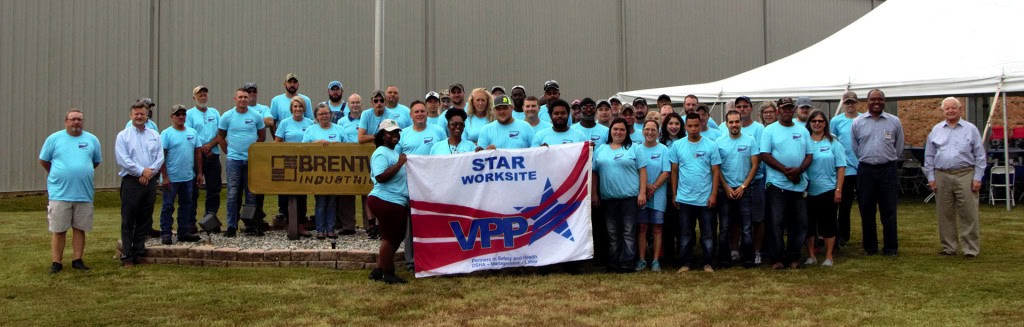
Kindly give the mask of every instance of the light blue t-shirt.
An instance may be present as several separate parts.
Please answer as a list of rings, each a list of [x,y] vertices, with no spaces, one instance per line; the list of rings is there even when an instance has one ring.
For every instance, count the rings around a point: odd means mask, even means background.
[[[617,149],[612,149],[607,143],[596,148],[593,158],[593,171],[599,174],[599,189],[600,199],[621,199],[639,196],[639,169],[646,167],[646,162],[643,158],[642,146],[632,145],[628,148],[621,146]]]
[[[397,204],[404,206],[408,206],[409,202],[406,175],[406,167],[403,165],[397,173],[390,179],[386,182],[382,183],[377,182],[376,177],[398,162],[399,153],[385,146],[380,146],[375,150],[371,156],[371,179],[374,185],[372,190],[369,195],[374,196],[382,200]]]
[[[148,120],[146,124],[145,123],[145,128],[154,130],[155,131],[159,131],[157,124],[151,120]],[[125,128],[127,129],[128,128],[132,126],[132,122],[130,119],[126,124]]]
[[[794,121],[794,125],[786,127],[777,122],[766,127],[762,135],[762,139],[759,146],[761,153],[769,153],[785,167],[799,167],[806,154],[812,154],[809,133],[805,126]],[[766,186],[770,184],[785,190],[797,192],[806,191],[807,183],[806,177],[802,177],[799,184],[794,184],[785,177],[784,173],[766,165]]]
[[[857,171],[859,167],[859,161],[853,151],[851,138],[852,130],[851,130],[853,119],[847,118],[844,113],[832,118],[830,122],[830,127],[832,135],[835,135],[839,140],[846,152],[845,154],[847,166],[845,173],[846,176],[857,175]]]
[[[513,110],[512,113],[512,117],[517,120],[524,120],[525,122],[525,112],[518,112]]]
[[[429,155],[434,144],[446,138],[443,132],[436,126],[427,124],[423,130],[417,132],[412,127],[402,130],[399,144],[395,146],[395,151],[409,155]]]
[[[696,206],[707,206],[707,202],[711,194],[713,178],[712,166],[721,165],[717,144],[703,136],[697,143],[690,142],[688,138],[675,141],[669,152],[669,161],[674,164],[678,164],[677,187],[675,201],[681,203]]]
[[[340,119],[337,124],[342,127],[345,137],[346,142],[351,143],[358,143],[358,130],[360,121],[359,117],[352,119],[349,114]]]
[[[595,147],[608,143],[609,128],[602,125],[595,123],[595,126],[591,128],[587,128],[581,125],[581,123],[577,123],[571,126],[571,128],[583,133],[586,139],[594,143]]]
[[[550,114],[547,105],[543,105],[539,108],[538,115],[539,120],[550,123],[552,123],[550,116]],[[571,112],[570,110],[570,115],[569,119],[570,123],[572,121]]]
[[[169,180],[174,183],[192,181],[195,177],[195,150],[203,145],[198,139],[197,132],[193,129],[186,126],[184,131],[179,131],[170,126],[160,134],[162,147],[166,150],[165,161],[166,168]]]
[[[284,120],[280,121],[274,136],[282,138],[284,142],[293,143],[297,143],[302,142],[303,137],[308,127],[314,124],[313,120],[303,117],[303,121],[297,121],[292,117]]]
[[[551,127],[540,131],[535,134],[532,146],[540,146],[544,144],[551,145],[575,143],[583,142],[587,141],[586,136],[578,130],[570,128],[564,132],[556,132]]]
[[[645,140],[642,131],[642,126],[638,129],[634,123],[633,129],[633,131],[630,135],[631,142],[635,144],[639,144],[644,143]]]
[[[236,108],[232,108],[224,113],[220,119],[218,128],[227,132],[226,140],[228,152],[227,159],[248,161],[248,147],[259,140],[257,132],[265,127],[263,117],[257,112],[248,110],[244,113],[239,113]]]
[[[547,129],[549,129],[553,126],[552,123],[547,122],[543,121],[539,121],[539,122],[536,126],[532,126],[534,130],[535,136],[537,132]],[[526,122],[525,120],[522,121]],[[518,120],[520,119],[515,119]]]
[[[741,127],[741,135],[753,137],[756,145],[760,145],[761,136],[765,127],[759,122],[754,121],[751,125],[745,127]],[[764,171],[766,166],[763,162],[759,163],[759,168],[754,178],[756,180],[764,178]],[[723,124],[718,128],[722,136],[729,136],[730,134],[727,125]]]
[[[362,128],[366,130],[367,135],[375,135],[379,128],[380,123],[385,119],[394,119],[399,125],[399,127],[403,129],[411,125],[411,120],[408,125],[404,125],[404,121],[401,115],[397,113],[385,108],[383,114],[378,117],[372,109],[363,111],[361,114],[358,128]]]
[[[709,129],[705,131],[700,132],[702,138],[706,138],[713,141],[716,140],[723,135],[717,128],[713,129],[709,127]]]
[[[332,112],[342,112],[342,116],[347,116],[351,113],[345,101],[342,101],[340,105],[336,106],[333,106],[330,101],[326,101],[327,104],[329,108]],[[344,108],[344,110],[341,109]]]
[[[760,155],[759,146],[753,137],[741,133],[740,137],[735,139],[728,135],[724,135],[715,141],[718,147],[719,155],[722,162],[720,168],[721,174],[729,186],[735,188],[741,186],[745,181],[752,167],[751,162],[751,156],[755,156]]]
[[[205,113],[194,107],[186,111],[186,119],[185,126],[196,130],[200,144],[204,145],[212,141],[217,136],[220,116],[219,110],[211,107],[208,107]],[[211,150],[213,154],[220,154],[219,146],[213,146]]]
[[[248,106],[248,110],[256,111],[257,112],[264,118],[273,118],[269,107],[261,104],[257,104],[254,106]]]
[[[646,163],[648,185],[654,184],[662,172],[671,172],[671,164],[668,157],[670,149],[664,145],[659,143],[649,148],[641,144],[633,146],[642,149],[643,159]],[[669,186],[668,181],[655,190],[653,197],[648,198],[645,207],[664,212],[667,205],[667,190]]]
[[[719,129],[719,127],[716,123],[714,119],[711,117],[709,117],[708,120],[707,125],[709,129]]]
[[[47,178],[48,200],[76,202],[92,202],[94,194],[94,164],[101,162],[102,158],[100,142],[93,134],[83,131],[81,135],[76,137],[69,135],[64,129],[48,136],[41,149],[38,159],[52,163]]]
[[[534,137],[534,128],[524,121],[514,120],[506,125],[496,121],[492,122],[481,129],[479,135],[478,146],[485,148],[492,145],[499,149],[513,149],[528,148],[532,146]]]
[[[410,127],[411,125],[411,112],[410,108],[404,105],[400,104],[396,104],[396,107],[392,108],[387,108],[390,110],[399,114],[405,120],[410,122]]]
[[[463,134],[463,139],[469,140],[473,142],[479,143],[480,132],[483,128],[485,126],[491,122],[486,117],[482,118],[474,115],[469,115],[465,123],[465,126]]]
[[[270,112],[273,119],[278,122],[292,117],[290,106],[291,98],[287,96],[287,94],[283,93],[271,99]],[[305,117],[312,119],[314,118],[311,101],[309,97],[297,92],[297,96],[304,98],[306,110]]]
[[[306,143],[323,140],[329,142],[338,142],[336,143],[346,142],[343,129],[338,124],[331,123],[330,127],[326,128],[322,128],[318,123],[307,127],[302,139],[302,143]]]
[[[813,157],[811,165],[807,169],[806,174],[808,181],[808,185],[807,189],[808,195],[815,196],[836,188],[837,180],[837,168],[847,166],[845,151],[845,147],[836,139],[830,141],[826,138],[822,138],[821,142],[811,140],[811,148],[813,152]]]
[[[446,138],[434,143],[430,151],[430,155],[445,155],[463,153],[469,153],[474,152],[476,148],[476,144],[468,140],[462,139],[458,146],[452,146],[448,143],[450,139]]]

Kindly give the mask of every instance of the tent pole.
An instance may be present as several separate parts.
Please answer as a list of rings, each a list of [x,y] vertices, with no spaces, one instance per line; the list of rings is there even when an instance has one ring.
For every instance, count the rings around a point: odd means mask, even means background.
[[[1008,128],[1009,124],[1007,118],[1007,104],[1006,93],[1003,91],[1002,98],[1002,118],[1004,130],[1003,141],[1004,139],[1004,160],[1003,162],[1008,171],[1004,178],[1005,179],[1009,178],[1009,169],[1014,169],[1009,162],[1009,154],[1008,150],[1009,146],[1008,140],[1009,136]],[[1011,202],[1013,195],[1010,190],[1010,183],[1013,181],[1004,181],[1004,186],[1006,194],[1006,210],[1011,211]]]
[[[988,148],[987,144],[988,136],[989,132],[991,129],[992,118],[995,112],[1003,84],[1003,78],[1001,77],[1000,81],[997,87],[996,93],[993,99],[989,115],[984,130],[982,134],[982,142],[987,145],[984,148]]]
[[[711,117],[711,116],[714,111],[714,110],[718,103],[721,98],[722,92],[720,92],[713,103],[712,107],[708,110],[708,116]]]

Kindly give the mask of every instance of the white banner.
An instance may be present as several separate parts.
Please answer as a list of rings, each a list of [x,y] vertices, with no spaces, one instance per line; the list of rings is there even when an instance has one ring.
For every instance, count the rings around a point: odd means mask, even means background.
[[[538,266],[593,258],[590,194],[591,151],[588,142],[513,150],[493,150],[442,156],[409,156],[406,166],[410,199],[416,277],[424,277],[521,266]]]

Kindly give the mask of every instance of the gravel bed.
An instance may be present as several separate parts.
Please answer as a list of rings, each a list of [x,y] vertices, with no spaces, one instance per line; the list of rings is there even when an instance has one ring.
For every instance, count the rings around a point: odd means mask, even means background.
[[[261,237],[247,235],[240,230],[237,237],[227,238],[219,234],[209,234],[201,233],[202,240],[198,242],[177,242],[175,236],[173,245],[192,247],[202,245],[212,245],[216,247],[231,247],[243,249],[288,249],[292,250],[299,249],[331,249],[334,241],[336,249],[378,251],[380,244],[380,240],[371,240],[367,238],[365,231],[359,229],[354,235],[341,235],[336,239],[329,239],[319,240],[314,237],[310,238],[301,238],[297,240],[287,240],[287,231],[283,230],[268,231]],[[146,246],[161,245],[160,238],[151,238],[146,241]],[[212,243],[208,240],[212,238]]]

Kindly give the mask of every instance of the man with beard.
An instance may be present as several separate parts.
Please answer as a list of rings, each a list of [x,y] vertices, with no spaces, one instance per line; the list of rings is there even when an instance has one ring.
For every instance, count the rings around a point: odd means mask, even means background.
[[[686,114],[695,113],[696,109],[700,103],[698,99],[695,95],[691,94],[684,97],[683,109]],[[709,117],[706,124],[709,128],[718,129],[720,127],[715,123],[714,119]],[[659,107],[661,106],[659,100]]]
[[[193,95],[196,105],[186,112],[185,126],[196,130],[199,142],[203,144],[200,148],[203,179],[205,183],[206,193],[204,209],[199,215],[198,201],[199,193],[198,189],[192,195],[197,212],[197,218],[210,214],[216,215],[220,206],[220,194],[222,182],[219,141],[217,137],[220,115],[216,108],[207,107],[208,95],[208,90],[205,86],[199,85],[194,88]],[[192,233],[197,233],[199,228],[195,228]]]
[[[646,113],[638,119],[638,116],[634,114],[634,108],[630,105],[621,106],[621,112],[619,116],[626,120],[627,124],[630,134],[630,138],[633,144],[640,144],[644,143],[644,137],[642,133],[642,128],[636,128],[636,125],[638,122],[642,124],[645,117],[646,119]]]
[[[411,125],[411,112],[409,107],[399,104],[399,90],[397,86],[393,85],[389,85],[385,91],[385,108],[397,113],[401,116],[403,120],[397,120],[400,124],[400,128],[404,129]],[[404,120],[408,124],[402,124]]]
[[[744,244],[752,244],[754,252],[754,257],[744,256],[744,266],[761,265],[761,252],[765,230],[764,221],[765,214],[764,179],[765,164],[759,160],[759,167],[753,180],[747,185],[743,192],[750,195],[750,219],[743,221],[742,231]],[[749,97],[740,96],[732,103],[740,116],[741,135],[753,138],[756,145],[760,145],[762,134],[765,128],[761,123],[754,121],[752,114],[753,106]],[[719,128],[723,135],[731,135],[727,124]]]
[[[538,98],[531,96],[524,99],[524,117],[522,120],[526,122],[532,126],[535,132],[550,128],[552,124],[544,121],[539,118],[539,111]]]
[[[445,112],[452,107],[450,92],[448,89],[445,89],[440,91],[440,107],[439,111],[442,116]]]
[[[521,120],[525,119],[524,108],[523,108],[526,97],[525,87],[521,85],[517,85],[512,88],[510,97],[513,102],[513,117]]]
[[[633,127],[636,130],[642,131],[648,110],[648,106],[646,100],[639,97],[634,99],[633,103],[634,111],[634,119],[635,119]],[[659,127],[662,122],[658,121]],[[641,143],[644,141],[641,139]]]
[[[811,101],[809,97],[799,97],[796,103],[797,108],[795,118],[796,123],[802,126],[805,126],[808,118],[812,109],[812,105]]]
[[[242,87],[249,93],[249,110],[253,110],[263,116],[265,125],[272,130],[275,130],[274,120],[269,107],[268,106],[257,103],[258,93],[257,83],[249,82]]]
[[[785,269],[787,264],[794,269],[801,267],[800,258],[807,231],[807,212],[804,194],[809,181],[802,175],[812,162],[812,150],[809,129],[793,122],[794,106],[792,98],[782,98],[777,101],[779,121],[765,128],[759,147],[761,152],[760,158],[768,166],[766,198],[770,202],[773,246],[775,255],[773,268],[777,270]],[[789,234],[786,238],[782,237],[784,231]]]
[[[463,85],[460,83],[455,83],[449,86],[449,91],[451,99],[451,108],[458,108],[468,112],[468,104],[465,97],[465,91]]]
[[[286,75],[284,83],[285,93],[279,95],[272,98],[270,108],[271,114],[274,120],[275,124],[279,124],[281,120],[290,119],[292,116],[290,109],[291,99],[295,96],[300,96],[305,100],[306,112],[304,116],[314,120],[310,98],[302,94],[298,93],[299,82],[295,73],[290,73]]]
[[[611,108],[612,120],[622,117],[620,115],[622,108],[622,104],[621,99],[617,96],[613,96],[608,99]],[[642,144],[642,137],[640,142]],[[633,140],[634,142],[637,140]]]
[[[596,119],[598,123],[604,126],[608,127],[612,120],[612,115],[610,106],[609,102],[605,100],[601,100],[597,105],[597,110]]]
[[[393,119],[400,125],[406,124],[408,126],[412,125],[411,121],[406,122],[401,120],[402,116],[400,114],[385,108],[385,93],[381,90],[375,90],[371,97],[372,110],[363,111],[360,116],[359,128],[357,136],[359,143],[368,143],[372,142],[381,122],[385,119]]]
[[[328,84],[328,98],[329,100],[328,105],[332,113],[332,122],[336,123],[349,114],[348,105],[341,99],[344,99],[344,90],[342,84],[338,81],[333,81]]]
[[[559,99],[551,103],[549,107],[549,114],[552,119],[552,126],[546,129],[541,130],[536,134],[533,142],[533,146],[542,146],[583,142],[587,141],[586,136],[581,132],[571,128],[568,123],[569,117],[569,104],[563,100]]]
[[[477,150],[508,149],[528,148],[533,144],[534,132],[533,127],[523,121],[517,120],[512,117],[512,102],[509,97],[502,95],[494,99],[495,103],[494,108],[495,121],[487,124],[480,131],[478,142]]]
[[[726,115],[727,134],[720,137],[715,142],[722,160],[721,169],[721,192],[719,192],[719,230],[718,245],[720,262],[739,262],[741,258],[741,249],[747,267],[753,266],[753,242],[750,236],[750,227],[756,210],[761,207],[752,204],[754,190],[749,190],[757,175],[759,163],[759,145],[754,137],[742,133],[743,114],[737,110],[730,110]],[[762,220],[756,220],[752,223],[760,224]],[[740,235],[744,235],[741,248]],[[749,108],[749,100],[743,103]],[[764,216],[758,213],[759,218]]]
[[[599,124],[598,125],[595,119],[596,113],[597,112],[596,105],[593,99],[588,97],[581,100],[580,103],[581,110],[580,111],[581,121],[573,125],[570,127],[583,133],[587,140],[593,143],[593,146],[596,147],[606,143],[609,133],[609,128]]]
[[[539,110],[540,114],[540,119],[547,122],[551,123],[551,120],[547,113],[548,113],[547,106],[546,104],[554,101],[560,99],[560,87],[557,81],[553,80],[545,81],[543,88],[544,92],[544,96],[538,102],[543,102]]]
[[[857,183],[859,208],[861,213],[864,251],[869,255],[876,255],[878,243],[875,220],[876,207],[880,213],[884,240],[882,255],[898,256],[897,221],[897,208],[898,200],[896,163],[904,148],[904,134],[900,118],[885,112],[885,95],[881,90],[875,89],[868,92],[868,114],[855,118],[851,126],[851,143],[859,163]]]

